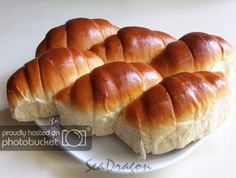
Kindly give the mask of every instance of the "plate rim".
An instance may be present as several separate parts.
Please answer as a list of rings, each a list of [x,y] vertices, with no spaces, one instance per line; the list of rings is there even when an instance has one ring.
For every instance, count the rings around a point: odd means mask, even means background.
[[[156,171],[170,166],[183,159],[189,155],[190,154],[205,141],[208,136],[208,135],[203,138],[189,144],[185,147],[181,149],[177,149],[172,151],[177,153],[172,153],[175,154],[180,153],[178,156],[171,160],[165,160],[160,164],[152,164],[152,168],[144,171],[142,170],[135,171],[134,174],[142,174],[144,173]],[[67,149],[61,145],[58,146],[65,152],[71,156],[75,159],[86,165],[86,164],[88,160],[86,160],[78,156],[79,155],[75,153],[79,151],[72,151]],[[118,174],[126,175],[130,174],[130,170],[124,169],[126,170],[111,169],[113,170],[109,171],[105,169],[99,169],[95,171],[102,171],[102,172]],[[35,123],[42,131],[43,127],[42,128],[43,123],[42,122],[46,119],[52,118],[54,116],[46,118],[35,120]],[[147,164],[149,162],[153,163],[155,161],[153,160],[147,160]],[[168,154],[173,154],[170,152],[166,153]]]

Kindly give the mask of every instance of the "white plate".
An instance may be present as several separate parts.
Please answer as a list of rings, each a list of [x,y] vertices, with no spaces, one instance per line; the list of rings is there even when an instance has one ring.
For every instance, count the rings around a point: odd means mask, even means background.
[[[116,136],[111,134],[110,136],[98,137],[93,137],[92,142],[92,146],[91,150],[87,151],[71,151],[60,145],[61,148],[78,160],[92,167],[97,170],[122,174],[131,174],[142,173],[157,170],[169,166],[174,163],[180,160],[188,155],[198,147],[205,139],[200,140],[194,143],[189,144],[188,146],[183,149],[177,150],[161,155],[148,155],[146,160],[140,159],[138,155],[134,153],[131,149]],[[49,119],[41,119],[36,121],[36,123],[42,130],[44,125],[49,125]],[[88,166],[88,170],[90,169]]]

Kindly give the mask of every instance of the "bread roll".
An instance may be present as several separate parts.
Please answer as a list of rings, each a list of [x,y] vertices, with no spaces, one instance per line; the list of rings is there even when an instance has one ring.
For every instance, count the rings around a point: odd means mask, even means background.
[[[176,40],[169,35],[163,32],[157,31],[153,31],[149,29],[142,27],[126,27],[119,30],[116,34],[109,37],[105,39],[103,43],[97,44],[90,49],[90,50],[96,54],[107,63],[116,61],[137,62],[141,62],[148,63],[165,48],[167,44]]]
[[[168,152],[172,150],[182,148],[192,142],[202,138],[214,129],[219,126],[227,119],[229,111],[229,89],[227,81],[223,74],[224,73],[200,72],[194,73],[181,73],[165,78],[157,85],[148,90],[135,100],[125,107],[113,125],[114,132],[137,153],[141,154],[144,159],[148,153],[155,154],[160,154]]]
[[[60,121],[63,126],[67,126],[90,125],[92,128],[92,133],[98,136],[107,135],[113,133],[112,128],[113,122],[120,110],[127,105],[133,100],[142,94],[142,92],[157,84],[162,78],[151,66],[141,63],[136,63],[114,62],[96,68],[91,72],[79,78],[74,84],[67,87],[60,91],[54,98],[54,102],[60,116]]]
[[[45,38],[39,45],[36,51],[36,56],[38,56],[44,52],[51,49],[56,48],[65,47],[83,50],[88,50],[92,46],[103,41],[105,38],[111,35],[116,34],[118,27],[115,26],[106,20],[102,19],[95,19],[79,18],[75,18],[77,19],[72,19],[68,21],[63,25],[56,27],[52,29],[46,34]]]
[[[232,78],[235,71],[236,65],[236,53],[234,48],[227,42],[222,38],[204,33],[197,32],[193,32],[185,35],[177,41],[168,44],[166,48],[162,51],[160,55],[158,55],[151,61],[151,65],[164,77],[179,73],[180,72],[187,72],[204,71],[202,70],[209,71],[220,71],[226,74],[227,78]]]
[[[39,118],[51,116],[56,114],[56,111],[51,99],[55,94],[63,88],[69,85],[82,75],[89,72],[94,68],[103,64],[102,60],[91,52],[87,51],[86,52],[74,50],[71,50],[67,48],[58,48],[49,51],[45,53],[39,57],[27,63],[10,77],[7,83],[7,96],[10,110],[13,118],[14,118],[20,121],[31,121]]]

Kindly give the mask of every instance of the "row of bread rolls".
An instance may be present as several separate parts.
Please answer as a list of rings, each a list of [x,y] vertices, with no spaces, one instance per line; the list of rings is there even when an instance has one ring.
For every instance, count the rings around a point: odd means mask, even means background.
[[[65,25],[57,27],[49,31],[46,36],[37,49],[35,59],[27,63],[10,77],[7,84],[7,94],[9,105],[13,118],[22,121],[27,121],[34,120],[39,118],[51,116],[57,114],[56,109],[52,102],[52,98],[57,92],[73,83],[79,77],[89,72],[96,67],[104,64],[104,62],[102,61],[111,62],[115,59],[106,60],[88,51],[80,50],[91,48],[93,44],[100,43],[103,39],[116,33],[117,27],[104,20],[100,19],[91,20],[82,18],[68,21]],[[172,41],[175,39],[166,34],[159,32],[154,32],[145,28],[138,27],[136,28],[125,28],[122,33],[128,44],[134,41],[139,41],[138,45],[134,46],[136,51],[142,51],[143,61],[146,61],[145,57],[149,58],[152,57],[146,54],[153,53],[154,50],[160,53],[164,48],[167,42],[163,44],[163,39],[167,38],[167,41]],[[133,37],[131,39],[129,34],[133,34],[133,33],[142,35],[131,36]],[[125,61],[130,61],[129,55],[126,55]],[[127,50],[132,51],[132,46],[129,46]],[[149,36],[154,37],[155,33],[156,39],[154,40]],[[143,51],[144,46],[149,46]],[[116,42],[115,43],[110,46],[115,46]],[[155,43],[152,41],[158,41]]]
[[[225,120],[227,111],[229,107],[227,103],[220,111],[218,103],[223,102],[228,103],[229,89],[227,82],[233,75],[235,71],[235,52],[233,47],[222,38],[204,33],[190,33],[177,40],[165,33],[141,27],[126,27],[121,29],[102,19],[92,19],[80,18],[71,20],[64,25],[55,28],[49,31],[44,39],[37,48],[35,59],[27,63],[10,77],[7,84],[7,94],[10,110],[14,118],[20,121],[28,121],[59,114],[62,125],[91,125],[94,135],[100,136],[115,133],[137,152],[145,157],[146,153],[160,154],[174,149],[183,147],[192,141],[201,138]],[[210,72],[184,73],[181,72],[195,72],[197,71],[212,71]]]

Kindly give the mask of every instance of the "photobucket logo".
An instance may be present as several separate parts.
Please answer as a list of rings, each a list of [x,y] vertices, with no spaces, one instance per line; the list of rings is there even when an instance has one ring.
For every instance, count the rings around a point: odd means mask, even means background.
[[[17,125],[15,126],[0,126],[0,150],[7,151],[15,150],[20,151],[28,150],[33,151],[33,150],[37,151],[48,150],[61,150],[59,146],[63,146],[64,149],[74,151],[80,151],[87,150],[91,149],[92,143],[92,138],[88,136],[92,133],[91,127],[85,125],[81,126],[77,126],[76,129],[72,126],[68,126],[68,128],[64,128],[59,125],[44,125],[40,127],[40,128],[34,125],[28,126],[30,125]]]
[[[24,147],[28,146],[33,147],[38,146],[36,147],[42,146],[40,147],[45,146],[58,146],[57,142],[53,141],[55,140],[50,140],[46,139],[46,137],[41,140],[38,140],[32,139],[29,137],[28,137],[25,139],[20,138],[16,140],[13,140],[9,137],[7,138],[3,140],[2,139],[2,143],[1,146],[3,150],[6,147],[17,147],[24,146]]]
[[[43,131],[44,130],[40,130],[36,127],[34,126],[32,127],[20,129],[17,127],[5,127],[1,128],[1,149],[4,150],[18,150],[30,148],[28,149],[30,150],[34,148],[40,148],[47,147],[58,146],[58,144],[57,140],[53,139],[48,139],[48,137],[56,137],[60,136],[60,132],[58,131],[51,131],[50,129]]]
[[[66,147],[70,146],[68,147],[72,147],[74,148],[80,146],[86,146],[86,134],[87,134],[85,130],[80,130],[74,129],[68,130],[66,129],[62,131],[62,146]],[[70,139],[71,136],[73,136],[77,139]]]

